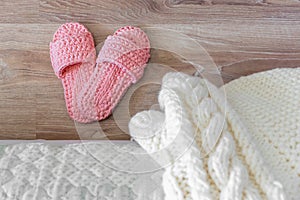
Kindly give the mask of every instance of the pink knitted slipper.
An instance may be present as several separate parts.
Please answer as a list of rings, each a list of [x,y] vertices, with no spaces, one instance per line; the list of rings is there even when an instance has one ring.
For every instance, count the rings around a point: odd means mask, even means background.
[[[118,103],[130,85],[137,82],[143,75],[144,69],[150,56],[150,45],[148,37],[141,29],[131,26],[127,26],[116,31],[113,36],[108,36],[98,56],[96,68],[89,81],[83,90],[79,99],[79,105],[86,115],[86,116],[90,121],[101,120],[107,118]]]
[[[71,118],[77,121],[82,122],[86,122],[87,120],[84,115],[78,107],[76,99],[79,93],[83,86],[89,79],[94,69],[96,57],[96,55],[93,38],[90,32],[82,25],[78,23],[66,23],[61,26],[56,32],[53,37],[53,40],[50,44],[50,55],[53,69],[55,73],[62,81],[65,96],[65,100],[68,112]]]

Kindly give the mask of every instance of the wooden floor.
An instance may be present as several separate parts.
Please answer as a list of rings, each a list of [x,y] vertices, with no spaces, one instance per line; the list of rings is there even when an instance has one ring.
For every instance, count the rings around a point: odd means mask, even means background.
[[[78,21],[87,26],[94,36],[96,45],[103,42],[106,37],[118,28],[124,25],[135,25],[145,29],[153,28],[165,29],[166,33],[173,32],[180,34],[184,34],[198,42],[209,54],[220,71],[225,83],[244,75],[279,67],[300,67],[300,1],[294,0],[183,0],[124,0],[120,1],[78,0],[69,1],[61,0],[2,0],[0,16],[0,139],[99,139],[104,136],[98,130],[100,126],[104,133],[111,139],[130,139],[125,130],[127,120],[117,110],[112,117],[99,123],[84,125],[77,124],[68,117],[64,103],[63,91],[61,83],[53,73],[49,57],[49,43],[54,33],[60,24],[71,21]],[[137,88],[131,96],[128,107],[124,99],[126,110],[132,115],[139,111],[155,106],[159,84],[148,84]],[[175,53],[164,49],[152,48],[151,53],[152,57],[150,63],[158,63],[157,66],[169,66],[175,70],[193,74],[195,69]],[[172,45],[185,47],[185,43],[178,39],[173,39],[166,45]],[[157,39],[156,44],[166,43],[165,39]],[[120,129],[114,119],[125,129]],[[191,56],[195,50],[190,50]]]

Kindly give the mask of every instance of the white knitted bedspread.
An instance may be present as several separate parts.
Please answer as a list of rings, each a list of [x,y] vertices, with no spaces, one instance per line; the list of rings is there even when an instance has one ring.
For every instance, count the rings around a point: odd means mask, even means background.
[[[128,156],[121,158],[117,151],[111,151],[112,145],[108,142],[100,142],[98,143],[74,144],[58,145],[38,143],[25,143],[9,145],[0,145],[0,199],[5,200],[74,200],[133,200],[137,199],[142,200],[158,200],[163,199],[163,192],[161,188],[161,171],[137,174],[122,172],[116,169],[122,165],[133,166],[139,163],[134,155],[127,154]],[[130,142],[118,145],[122,151],[135,151],[140,148],[136,143]],[[101,153],[101,161],[94,158],[97,152]],[[93,151],[94,157],[88,152]],[[100,162],[105,160],[105,164]]]

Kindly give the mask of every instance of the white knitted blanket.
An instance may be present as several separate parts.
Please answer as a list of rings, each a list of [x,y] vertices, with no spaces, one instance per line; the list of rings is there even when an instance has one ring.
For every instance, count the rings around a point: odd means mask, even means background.
[[[66,144],[62,145],[39,143],[25,143],[6,145],[0,145],[0,199],[3,200],[124,200],[159,200],[163,199],[163,192],[161,188],[161,181],[162,171],[158,171],[149,173],[141,173],[137,174],[120,170],[120,166],[126,165],[126,167],[134,169],[137,165],[142,164],[147,165],[147,162],[141,163],[135,155],[127,154],[124,156],[119,152],[136,152],[142,149],[135,143],[131,142],[115,144],[113,148],[118,148],[119,151],[112,151],[112,144],[107,141],[102,142]]]
[[[277,69],[241,78],[230,83],[218,89],[207,81],[203,79],[186,75],[182,73],[170,73],[165,76],[162,82],[162,86],[159,96],[159,103],[162,111],[150,110],[139,113],[132,118],[129,126],[131,135],[156,161],[166,168],[163,177],[163,185],[166,199],[171,200],[191,199],[196,200],[205,199],[236,200],[243,199],[254,200],[265,199],[276,200],[291,199],[300,200],[300,68],[297,69]]]

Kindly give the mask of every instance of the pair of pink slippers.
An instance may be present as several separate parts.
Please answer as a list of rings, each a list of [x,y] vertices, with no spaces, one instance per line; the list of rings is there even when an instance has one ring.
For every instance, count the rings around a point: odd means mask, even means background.
[[[92,35],[84,26],[78,23],[66,23],[61,26],[53,36],[53,40],[50,44],[50,55],[53,68],[55,73],[62,81],[67,109],[71,118],[79,122],[86,123],[101,120],[107,118],[112,112],[130,85],[137,82],[143,75],[144,69],[150,56],[150,44],[147,35],[140,29],[136,27],[128,26],[118,29],[112,36],[108,36],[96,60],[96,52]]]

